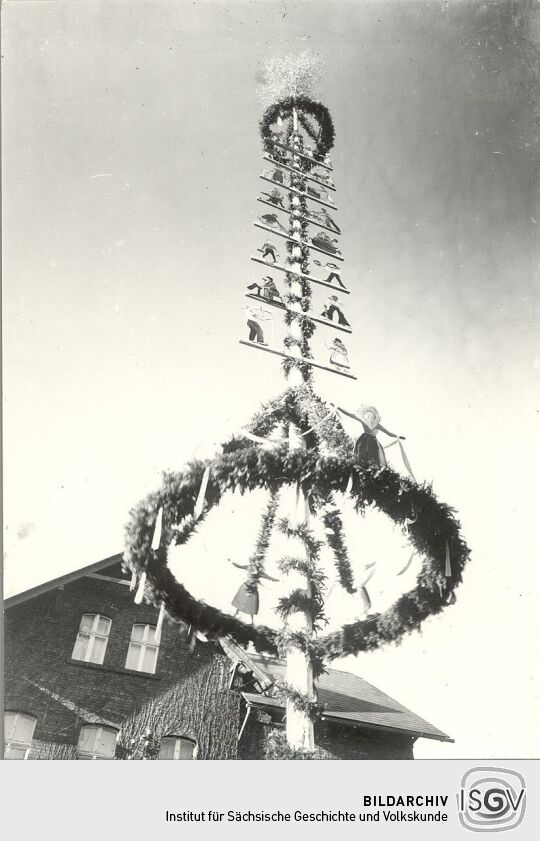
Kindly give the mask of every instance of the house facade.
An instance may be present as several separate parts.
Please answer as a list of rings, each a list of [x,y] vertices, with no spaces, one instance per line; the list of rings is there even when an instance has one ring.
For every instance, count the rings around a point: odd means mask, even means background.
[[[119,554],[5,601],[5,759],[180,759],[217,760],[275,758],[268,748],[283,731],[284,708],[276,689],[284,672],[283,662],[247,653],[230,640],[204,641],[186,625],[167,616],[161,620],[156,606],[135,603]],[[413,745],[418,736],[448,740],[446,735],[354,675],[331,670],[318,683],[321,714],[315,725],[317,759],[413,759]]]

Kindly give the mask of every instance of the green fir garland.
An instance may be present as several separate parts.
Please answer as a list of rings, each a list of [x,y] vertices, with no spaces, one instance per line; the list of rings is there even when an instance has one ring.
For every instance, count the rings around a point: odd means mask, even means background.
[[[354,585],[354,578],[352,568],[348,556],[347,548],[345,542],[343,526],[340,513],[337,509],[327,509],[323,516],[323,523],[325,527],[327,543],[333,552],[341,586],[350,594],[354,594],[358,591]]]
[[[315,143],[317,153],[322,159],[334,145],[335,131],[332,119],[329,111],[323,104],[302,96],[295,99],[285,99],[269,107],[265,112],[260,123],[260,134],[266,149],[271,152],[273,148],[273,139],[271,128],[276,122],[278,118],[287,119],[292,115],[293,108],[296,107],[299,115],[299,121],[308,134]],[[313,127],[307,120],[307,115],[315,121],[317,128]],[[315,165],[318,160],[313,160]]]
[[[279,501],[279,494],[275,491],[271,493],[266,510],[263,515],[254,553],[251,556],[248,562],[248,573],[246,581],[246,588],[252,592],[256,590],[264,571],[264,567],[266,556],[270,542],[273,525]]]
[[[415,510],[417,518],[409,527],[410,541],[423,560],[415,588],[402,596],[386,611],[343,626],[339,631],[326,634],[315,640],[316,653],[323,660],[374,649],[385,644],[398,641],[406,634],[419,629],[425,618],[437,614],[455,599],[454,592],[462,579],[462,571],[469,557],[469,551],[460,533],[460,527],[452,509],[437,499],[430,485],[418,485],[402,477],[392,469],[357,465],[353,453],[323,457],[315,450],[287,450],[285,446],[268,450],[253,444],[237,448],[230,442],[222,454],[210,462],[194,462],[182,472],[165,474],[161,488],[133,509],[126,530],[125,563],[137,574],[147,571],[147,590],[156,603],[163,599],[167,611],[174,617],[192,624],[203,632],[216,637],[231,634],[241,645],[252,641],[256,650],[277,654],[279,635],[275,630],[259,625],[251,626],[193,597],[172,574],[167,565],[167,548],[171,543],[184,544],[194,529],[175,531],[174,524],[183,522],[192,515],[205,467],[211,465],[211,472],[206,494],[206,512],[218,503],[225,492],[238,490],[242,493],[261,487],[275,493],[285,485],[300,486],[314,512],[326,506],[332,493],[344,493],[351,476],[353,480],[350,495],[358,513],[373,504],[400,526]],[[254,429],[267,425],[272,428],[282,420],[291,421],[299,412],[300,404],[287,391],[273,403],[268,417],[253,421]],[[158,551],[151,551],[153,529],[159,506],[164,508],[162,539]],[[445,552],[448,543],[451,559],[451,576],[445,577]]]

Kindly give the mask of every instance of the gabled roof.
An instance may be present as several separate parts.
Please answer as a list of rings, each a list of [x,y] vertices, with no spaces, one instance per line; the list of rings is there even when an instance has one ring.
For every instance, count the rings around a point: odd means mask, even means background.
[[[449,742],[454,742],[450,737],[360,677],[351,673],[330,669],[317,680],[318,701],[324,709],[322,716],[325,720],[356,725],[415,736]],[[249,653],[248,658],[258,669],[262,669],[274,680],[285,680],[286,666],[285,661]],[[281,701],[266,695],[251,693],[242,693],[249,705],[276,709],[284,706]]]
[[[351,673],[330,669],[317,680],[318,699],[324,709],[323,718],[327,720],[373,728],[443,741],[454,742],[450,737],[360,677]],[[220,642],[223,649],[232,661],[241,663],[244,668],[254,673],[258,683],[265,691],[278,680],[285,680],[286,666],[284,660],[248,653],[229,638],[221,638]],[[6,609],[22,603],[83,577],[97,573],[120,564],[124,556],[119,553],[64,575],[6,599],[3,604]],[[249,705],[273,709],[284,708],[280,701],[265,694],[242,692],[243,696]]]
[[[102,571],[107,568],[121,562],[123,557],[122,553],[119,553],[59,577],[17,594],[4,600],[4,607],[7,609],[41,595],[85,576]]]

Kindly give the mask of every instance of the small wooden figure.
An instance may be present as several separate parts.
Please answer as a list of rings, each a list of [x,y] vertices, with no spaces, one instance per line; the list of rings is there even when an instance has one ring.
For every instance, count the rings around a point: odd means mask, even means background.
[[[262,286],[260,283],[254,282],[247,287],[248,290],[260,297],[260,296],[272,302],[276,300],[280,303],[282,303],[281,295],[272,277],[270,275],[263,278]]]
[[[235,616],[240,612],[245,613],[251,616],[251,623],[254,624],[254,616],[258,614],[259,608],[259,596],[258,585],[246,581],[240,587],[232,600],[232,604],[236,609]],[[259,577],[275,582],[279,580],[272,577],[263,571]],[[234,566],[240,569],[248,569],[248,565],[243,565],[230,561]]]
[[[317,173],[317,178],[325,184],[325,185],[333,187],[335,186],[331,177],[328,172]]]
[[[322,208],[322,209],[314,211],[309,212],[310,217],[334,231],[339,234],[342,233],[340,229],[332,218],[328,213],[326,209]]]
[[[269,241],[265,241],[262,246],[259,250],[262,254],[262,258],[266,260],[271,257],[274,264],[278,261],[278,253],[273,243]]]
[[[332,254],[341,254],[340,250],[337,245],[338,241],[337,239],[331,239],[325,232],[321,232],[312,237],[311,240],[312,244],[317,247]]]
[[[307,195],[318,199],[326,202],[330,204],[334,204],[334,200],[330,194],[317,189],[311,185],[306,185],[306,191]]]
[[[267,276],[263,278],[264,283],[262,293],[263,293],[263,297],[273,302],[275,298],[281,302],[281,296],[277,287],[272,277],[271,276]]]
[[[264,346],[267,346],[267,342],[264,341],[264,334],[260,322],[265,321],[272,318],[271,313],[261,307],[254,307],[246,306],[244,309],[249,330],[248,340],[251,342],[255,342]]]
[[[268,227],[275,227],[288,234],[287,228],[284,227],[279,220],[276,214],[272,213],[270,214],[264,214],[258,217],[260,222]]]
[[[392,433],[382,426],[380,422],[381,416],[375,407],[371,406],[362,405],[356,414],[347,411],[340,407],[335,407],[345,415],[360,422],[364,430],[362,434],[357,440],[355,444],[354,452],[359,464],[364,465],[375,464],[381,467],[387,467],[387,462],[386,457],[383,449],[377,438],[378,431],[380,431],[391,437],[401,440],[405,440],[404,436],[399,436]]]
[[[345,286],[341,280],[340,273],[340,267],[333,263],[328,262],[324,264],[330,271],[329,275],[326,279],[326,283],[331,283],[334,278],[344,290]],[[320,261],[315,259],[313,260],[314,264],[322,267],[323,265]]]
[[[331,342],[325,344],[331,352],[330,355],[330,363],[339,368],[351,369],[348,358],[348,352],[345,345],[339,338],[336,338]]]
[[[332,322],[334,314],[337,313],[338,319],[338,324],[349,328],[350,324],[343,313],[337,296],[331,294],[326,301],[321,316]]]
[[[280,191],[275,187],[268,195],[268,201],[277,206],[284,208],[283,201],[283,197]]]

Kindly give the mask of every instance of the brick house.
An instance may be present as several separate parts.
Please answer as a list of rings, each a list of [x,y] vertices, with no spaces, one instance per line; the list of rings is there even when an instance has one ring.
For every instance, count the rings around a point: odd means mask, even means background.
[[[270,734],[283,731],[284,707],[273,688],[284,672],[283,662],[246,652],[229,639],[207,643],[184,624],[167,617],[159,628],[157,607],[135,603],[118,554],[5,600],[5,757],[9,759],[264,759]],[[355,675],[331,670],[319,680],[318,693],[323,712],[316,724],[317,759],[412,759],[414,741],[420,737],[449,741],[449,737]]]

